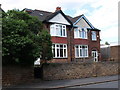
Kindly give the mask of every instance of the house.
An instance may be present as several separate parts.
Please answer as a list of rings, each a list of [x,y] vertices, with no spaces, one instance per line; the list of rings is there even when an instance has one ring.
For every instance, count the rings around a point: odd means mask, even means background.
[[[52,39],[51,40],[53,44],[52,47],[53,56],[53,60],[50,62],[66,62],[79,61],[92,60],[92,59],[97,62],[98,61],[100,60],[100,36],[99,34],[100,30],[99,30],[93,26],[83,14],[79,16],[73,18],[73,17],[66,15],[62,12],[61,7],[57,7],[55,11],[56,12],[51,12],[39,10],[24,9],[24,11],[28,12],[29,14],[33,16],[37,16],[40,21],[44,24],[44,28],[48,30],[51,35]]]

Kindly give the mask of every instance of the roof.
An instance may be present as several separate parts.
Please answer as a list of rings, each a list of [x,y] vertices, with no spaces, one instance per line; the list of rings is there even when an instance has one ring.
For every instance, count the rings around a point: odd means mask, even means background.
[[[83,17],[83,19],[89,24],[87,25],[91,25],[89,26],[93,29],[91,30],[96,30],[101,31],[98,29],[93,27],[93,25],[88,21],[84,15],[84,14],[74,17],[72,17],[68,15],[66,15],[60,10],[54,12],[50,12],[41,10],[35,10],[37,9],[33,10],[25,8],[24,11],[28,12],[31,16],[37,16],[39,20],[43,22],[47,22],[52,18],[59,13],[61,13],[68,22],[72,25],[76,23]]]
[[[41,10],[35,10],[37,9],[33,10],[25,8],[24,11],[28,12],[31,16],[37,16],[40,21],[44,21],[45,19],[51,15],[52,15],[52,12],[45,11]]]
[[[78,16],[77,16],[73,18],[72,18],[71,22],[72,20],[72,23],[74,23],[80,18],[84,15],[83,14]]]
[[[37,16],[40,21],[45,22],[49,21],[49,20],[59,13],[61,13],[66,20],[72,25],[72,23],[70,19],[68,19],[72,17],[68,16],[70,17],[67,16],[60,10],[54,12],[50,12],[41,10],[35,10],[37,9],[33,10],[25,8],[26,9],[22,10],[27,12],[32,16]]]

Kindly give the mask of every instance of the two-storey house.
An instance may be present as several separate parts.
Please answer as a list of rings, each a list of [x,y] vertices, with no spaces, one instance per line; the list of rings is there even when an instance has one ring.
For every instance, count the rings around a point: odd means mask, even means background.
[[[96,29],[88,20],[84,15],[82,15],[75,17],[74,18],[64,14],[61,9],[61,7],[57,7],[55,11],[56,12],[51,12],[39,10],[24,9],[24,11],[28,12],[29,14],[33,16],[37,16],[40,21],[44,24],[44,28],[48,30],[51,36],[51,40],[53,44],[52,46],[53,58],[51,61],[52,62],[66,62],[79,61],[92,60],[96,61],[100,60],[100,38],[99,31],[101,30]]]

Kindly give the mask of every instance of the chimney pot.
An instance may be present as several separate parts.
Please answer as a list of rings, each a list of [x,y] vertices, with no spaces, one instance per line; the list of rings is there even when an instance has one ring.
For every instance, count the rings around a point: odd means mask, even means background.
[[[56,11],[61,10],[61,7],[56,7]]]

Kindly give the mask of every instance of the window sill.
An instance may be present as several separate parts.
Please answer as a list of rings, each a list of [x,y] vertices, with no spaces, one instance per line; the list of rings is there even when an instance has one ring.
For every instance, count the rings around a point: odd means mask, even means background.
[[[88,56],[84,57],[74,57],[78,59],[81,58],[88,58]]]
[[[67,59],[67,57],[53,57],[53,59]]]
[[[50,36],[53,37],[63,37],[67,38],[67,36]]]
[[[93,40],[91,41],[96,42],[98,40]]]
[[[73,38],[76,39],[89,39],[87,38]]]

